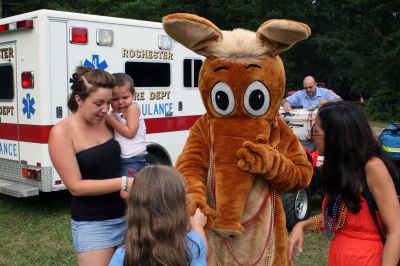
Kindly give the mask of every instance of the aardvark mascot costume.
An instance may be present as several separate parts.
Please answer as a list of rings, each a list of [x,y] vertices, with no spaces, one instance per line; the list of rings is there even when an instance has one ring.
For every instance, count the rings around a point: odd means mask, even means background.
[[[190,14],[179,13],[169,15],[163,18],[163,27],[171,37],[189,49],[206,57],[200,71],[199,80],[199,87],[203,103],[207,112],[195,122],[191,130],[184,148],[175,165],[186,179],[188,208],[189,214],[194,214],[196,207],[200,208],[207,217],[208,265],[273,265],[280,266],[289,265],[288,256],[288,240],[281,192],[295,192],[309,185],[312,175],[312,168],[300,143],[289,127],[277,115],[285,88],[285,74],[283,64],[279,54],[310,35],[310,30],[307,25],[289,20],[269,20],[262,24],[256,33],[241,29],[230,31],[221,31],[216,25],[204,18]]]

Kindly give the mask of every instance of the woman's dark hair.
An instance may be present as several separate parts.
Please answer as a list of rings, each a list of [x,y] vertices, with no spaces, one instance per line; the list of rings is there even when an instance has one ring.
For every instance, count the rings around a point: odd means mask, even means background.
[[[125,73],[115,73],[113,74],[115,82],[115,86],[119,86],[117,87],[124,86],[126,83],[129,87],[130,92],[131,91],[134,96],[135,93],[134,82],[131,76]]]
[[[189,265],[191,260],[191,255],[186,236],[189,219],[187,215],[186,202],[186,192],[183,178],[179,172],[172,167],[159,165],[149,165],[142,169],[137,175],[132,186],[127,205],[127,219],[128,229],[125,238],[125,247],[124,266],[143,265],[143,266],[154,265],[168,265],[184,266]]]
[[[391,164],[384,156],[378,141],[374,135],[366,117],[360,109],[351,103],[345,102],[326,103],[317,111],[321,126],[325,134],[324,145],[324,153],[325,157],[321,173],[321,181],[322,191],[328,194],[328,206],[331,206],[338,195],[341,194],[348,209],[356,213],[361,209],[360,198],[363,187],[366,185],[365,174],[365,168],[366,164],[371,158],[376,157],[380,158],[385,164],[388,169],[390,174],[394,176],[394,169]]]
[[[71,80],[72,84],[71,88],[72,92],[68,100],[67,105],[71,112],[75,112],[78,108],[78,107],[75,97],[77,94],[83,102],[92,92],[96,91],[99,87],[112,89],[115,85],[113,76],[109,73],[101,69],[95,69],[90,67],[78,66],[75,72],[72,76]]]

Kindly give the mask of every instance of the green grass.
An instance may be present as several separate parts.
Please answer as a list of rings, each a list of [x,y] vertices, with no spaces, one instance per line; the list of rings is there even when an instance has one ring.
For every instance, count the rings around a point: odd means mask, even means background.
[[[0,251],[0,266],[5,265],[9,266],[18,265],[76,265],[75,255],[73,250],[71,236],[70,215],[69,208],[71,197],[67,191],[62,191],[51,193],[43,193],[38,196],[29,198],[15,198],[3,195],[0,195],[0,228],[1,232]],[[328,248],[330,240],[321,234],[311,233],[306,233],[305,238],[304,252],[297,255],[294,265],[299,266],[304,265],[326,265]],[[319,200],[313,198],[313,204],[314,214],[320,212],[320,204]]]
[[[0,228],[1,232],[0,251],[0,265],[76,265],[71,236],[69,206],[71,198],[67,191],[63,191],[52,193],[44,193],[39,196],[27,198],[15,198],[3,195],[0,195]]]

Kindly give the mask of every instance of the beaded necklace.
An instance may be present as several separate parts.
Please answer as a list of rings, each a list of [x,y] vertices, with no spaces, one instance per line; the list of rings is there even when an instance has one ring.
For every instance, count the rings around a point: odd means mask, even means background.
[[[331,236],[341,228],[344,226],[347,216],[348,210],[343,200],[342,201],[342,196],[340,194],[336,197],[332,210],[332,215],[329,215],[329,213],[327,203],[327,195],[325,195],[322,203],[323,223],[323,234],[327,236]]]

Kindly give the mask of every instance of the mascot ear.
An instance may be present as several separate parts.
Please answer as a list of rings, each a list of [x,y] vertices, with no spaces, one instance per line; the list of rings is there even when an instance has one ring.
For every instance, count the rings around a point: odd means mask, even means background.
[[[294,21],[282,19],[273,19],[265,22],[261,25],[257,31],[257,39],[261,41],[265,47],[267,47],[270,51],[271,56],[274,56],[282,52],[287,50],[297,42],[306,39],[310,36],[311,32],[310,28],[306,24]]]
[[[206,49],[210,44],[222,39],[222,33],[220,29],[211,22],[206,19],[192,14],[182,13],[177,13],[165,16],[162,20],[162,23],[165,31],[169,36],[189,49],[199,54],[204,56],[208,56]]]

